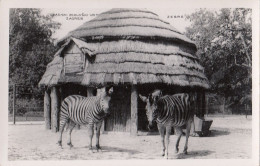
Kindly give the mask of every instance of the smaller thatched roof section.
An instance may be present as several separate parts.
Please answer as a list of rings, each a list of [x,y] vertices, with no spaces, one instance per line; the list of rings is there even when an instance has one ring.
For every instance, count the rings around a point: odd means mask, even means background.
[[[47,68],[39,83],[40,87],[41,85],[45,85],[52,86],[57,85],[58,81],[60,78],[63,67],[63,58],[59,56],[55,56],[52,62],[50,62],[47,66]]]
[[[79,49],[81,49],[84,54],[89,54],[87,55],[91,56],[95,55],[94,50],[90,48],[88,44],[85,42],[81,40],[75,38],[71,38],[71,42],[72,41],[77,45]]]
[[[71,42],[74,42],[81,51],[89,56],[94,56],[95,54],[94,50],[89,47],[87,43],[81,40],[74,38],[70,38],[56,53],[54,56],[54,58],[47,66],[46,71],[42,77],[42,78],[39,83],[40,86],[45,85],[52,86],[57,85],[59,81],[62,82],[81,82],[82,78],[82,76],[80,77],[66,77],[62,75],[61,75],[63,68],[64,64],[62,54],[65,49],[69,46]]]

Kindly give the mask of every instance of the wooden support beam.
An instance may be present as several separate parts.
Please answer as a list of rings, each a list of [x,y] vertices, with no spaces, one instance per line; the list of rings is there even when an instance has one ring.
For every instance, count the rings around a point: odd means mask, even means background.
[[[131,125],[130,132],[132,136],[137,136],[138,122],[138,95],[137,88],[134,84],[131,89]]]
[[[206,111],[206,103],[205,92],[203,92],[205,91],[201,92],[201,99],[202,103],[201,101],[202,107],[201,117],[202,116],[204,118]]]
[[[100,131],[102,133],[104,133],[105,129],[105,127],[106,119],[104,119],[102,123],[102,125]],[[105,88],[100,88],[102,89],[97,89],[97,96],[102,95],[100,94],[104,93]],[[91,91],[92,91],[92,93],[93,95],[94,90],[93,88],[93,92],[92,90],[91,90],[89,88],[87,92],[88,94],[91,93]]]
[[[51,92],[51,128],[53,132],[58,132],[59,128],[58,123],[59,125],[58,121],[59,105],[60,105],[59,103],[58,92],[57,87],[52,87]]]
[[[62,85],[61,87],[60,85],[59,90],[60,104],[61,104],[64,99],[65,95],[64,97],[64,91]]]
[[[197,117],[202,118],[204,118],[203,109],[204,109],[203,104],[203,92],[197,92],[197,115],[196,113]]]
[[[16,118],[15,116],[16,110],[16,84],[14,84],[13,87],[13,124],[17,123],[16,122]]]
[[[60,111],[61,105],[63,101],[65,98],[64,90],[63,86],[59,86],[58,91],[58,109],[59,107],[58,112],[58,129],[59,131],[60,121]]]
[[[205,112],[207,115],[208,117],[209,112],[208,103],[209,105],[208,100],[208,95],[205,94]]]
[[[44,114],[45,124],[45,128],[46,130],[50,130],[51,128],[51,104],[50,93],[47,89],[45,92],[44,99]]]

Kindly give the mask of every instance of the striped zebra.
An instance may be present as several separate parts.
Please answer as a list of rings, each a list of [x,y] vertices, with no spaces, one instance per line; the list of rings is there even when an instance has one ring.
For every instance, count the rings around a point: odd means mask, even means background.
[[[178,153],[179,149],[178,147],[182,132],[181,126],[186,125],[186,140],[183,153],[187,154],[188,144],[188,140],[190,133],[191,125],[193,122],[194,111],[191,108],[191,104],[192,100],[191,100],[189,95],[185,93],[181,93],[179,94],[162,96],[161,90],[156,90],[151,94],[147,97],[139,95],[142,101],[146,102],[146,113],[149,123],[148,127],[151,126],[153,121],[156,120],[158,129],[161,136],[161,141],[163,146],[162,155],[168,158],[168,151],[169,139],[171,132],[173,126],[178,136],[175,147],[175,153]],[[166,134],[166,141],[165,139],[165,132]],[[165,147],[165,142],[167,143]]]
[[[89,97],[85,97],[78,95],[72,95],[65,98],[63,102],[62,102],[60,114],[60,136],[58,142],[59,146],[63,147],[62,146],[62,134],[65,126],[68,124],[69,130],[68,132],[69,136],[67,144],[68,145],[69,145],[71,149],[73,146],[71,142],[71,133],[76,124],[83,125],[87,125],[88,129],[88,133],[90,141],[89,144],[89,149],[92,150],[92,140],[94,133],[94,127],[95,125],[96,133],[96,145],[97,151],[101,148],[99,143],[100,131],[104,117],[109,113],[109,105],[113,91],[113,87],[110,88],[105,88],[105,92],[98,96]]]

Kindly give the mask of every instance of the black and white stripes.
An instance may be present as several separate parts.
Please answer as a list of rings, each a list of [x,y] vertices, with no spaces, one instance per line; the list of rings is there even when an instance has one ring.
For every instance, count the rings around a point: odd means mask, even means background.
[[[71,133],[76,124],[81,125],[87,125],[89,130],[88,132],[90,141],[89,148],[92,149],[92,140],[94,132],[94,125],[96,130],[96,145],[97,149],[101,149],[100,148],[99,142],[100,130],[103,120],[109,112],[109,105],[113,91],[113,88],[104,88],[104,92],[98,96],[90,97],[84,97],[79,95],[75,95],[69,96],[62,102],[60,114],[60,137],[58,143],[61,147],[62,145],[62,135],[65,125],[68,124],[69,126],[69,137],[68,142],[67,144],[71,147],[73,147],[71,143]]]
[[[194,101],[192,99],[189,94],[183,93],[179,94],[162,96],[162,92],[160,90],[156,90],[147,97],[139,95],[142,101],[146,102],[146,113],[148,121],[149,121],[148,128],[152,125],[154,120],[156,120],[159,132],[160,132],[162,144],[163,146],[162,155],[168,158],[168,151],[169,139],[171,132],[172,127],[174,127],[175,131],[178,136],[175,147],[175,152],[178,153],[179,149],[179,143],[182,133],[182,126],[186,124],[186,140],[183,153],[187,154],[188,144],[188,140],[192,122],[193,124],[193,120],[194,112],[191,106]],[[166,134],[166,140],[164,139]],[[165,144],[166,141],[166,146]]]
[[[61,106],[60,119],[60,129],[69,119],[71,120],[75,123],[81,125],[87,124],[90,125],[94,125],[94,123],[98,123],[98,122],[102,121],[106,114],[101,108],[100,102],[101,98],[99,97],[85,97],[77,95],[73,95],[68,97],[66,97]]]
[[[190,98],[188,94],[183,93],[181,94],[176,94],[171,96],[167,95],[160,98],[157,103],[158,107],[154,114],[157,114],[157,120],[156,118],[157,123],[164,125],[179,126],[179,127],[184,125],[193,115],[194,114],[190,107]]]

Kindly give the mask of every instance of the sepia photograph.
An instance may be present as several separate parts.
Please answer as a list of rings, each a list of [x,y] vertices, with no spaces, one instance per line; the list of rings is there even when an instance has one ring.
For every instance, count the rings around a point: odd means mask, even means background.
[[[259,53],[259,35],[254,39],[254,8],[250,5],[243,7],[211,7],[189,7],[176,8],[169,6],[162,8],[154,6],[129,7],[103,6],[98,8],[83,6],[75,8],[51,6],[46,7],[8,7],[8,53],[7,58],[8,74],[8,103],[5,111],[7,116],[7,163],[23,161],[82,161],[117,160],[158,161],[168,162],[189,161],[197,166],[195,159],[215,159],[244,162],[254,160],[259,164],[259,147],[259,83],[255,80],[259,75],[254,76],[254,53]],[[253,51],[257,40],[257,52]],[[257,138],[258,143],[253,142]]]

